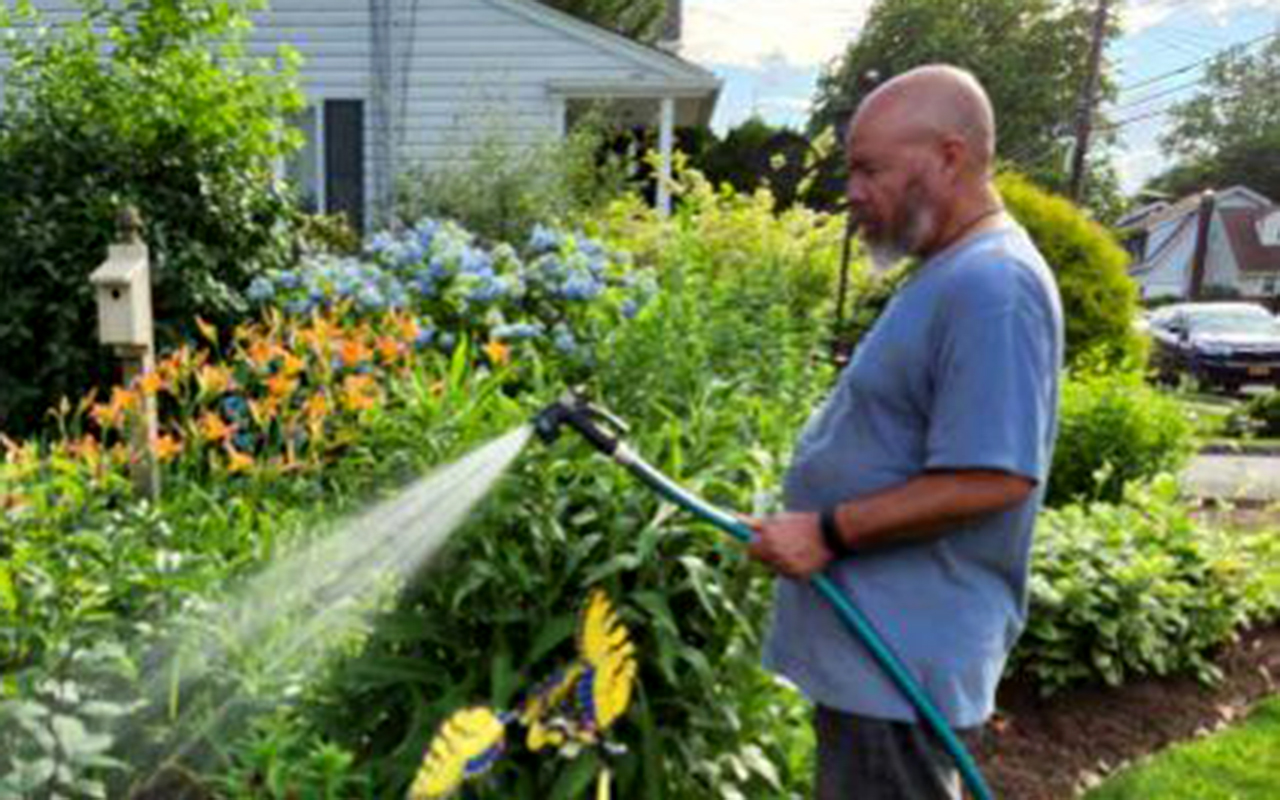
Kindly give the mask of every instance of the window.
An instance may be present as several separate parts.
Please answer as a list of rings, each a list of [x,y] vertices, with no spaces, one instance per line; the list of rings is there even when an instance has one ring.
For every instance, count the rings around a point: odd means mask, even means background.
[[[319,106],[311,106],[289,120],[290,125],[300,131],[304,138],[304,145],[288,159],[284,166],[284,178],[298,193],[302,206],[306,211],[345,214],[353,230],[363,232],[365,202],[364,191],[364,101],[327,99]]]

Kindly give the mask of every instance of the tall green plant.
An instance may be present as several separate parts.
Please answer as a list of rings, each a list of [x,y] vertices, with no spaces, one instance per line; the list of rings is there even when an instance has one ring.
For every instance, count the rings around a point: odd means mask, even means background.
[[[155,309],[162,330],[187,323],[195,313],[218,316],[243,307],[240,295],[252,275],[268,266],[283,266],[293,254],[292,208],[272,184],[275,164],[296,142],[281,120],[302,104],[294,77],[295,56],[284,50],[274,62],[249,58],[244,46],[249,7],[229,0],[149,0],[124,6],[84,0],[79,19],[52,28],[26,4],[0,9],[0,27],[16,34],[3,39],[11,61],[5,75],[5,112],[0,118],[0,276],[7,289],[0,300],[0,430],[27,433],[41,424],[43,410],[60,396],[79,395],[86,387],[109,376],[107,355],[97,347],[93,298],[86,276],[105,258],[119,208],[126,202],[140,208],[152,253]]]

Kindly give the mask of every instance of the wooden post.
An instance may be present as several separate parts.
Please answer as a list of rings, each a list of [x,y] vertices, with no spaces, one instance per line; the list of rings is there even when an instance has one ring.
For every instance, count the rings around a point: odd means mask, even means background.
[[[135,489],[139,495],[157,501],[160,495],[160,477],[156,456],[158,425],[155,399],[141,389],[141,378],[155,369],[152,309],[148,251],[141,237],[141,218],[134,208],[124,208],[118,217],[118,242],[109,248],[108,258],[91,276],[98,305],[100,342],[111,347],[123,363],[124,385],[136,390],[139,398],[130,426],[132,433],[130,452],[130,469]]]
[[[1078,204],[1083,197],[1087,165],[1087,159],[1093,131],[1093,121],[1101,77],[1101,61],[1109,15],[1109,0],[1100,0],[1095,17],[1087,75],[1081,99],[1070,177],[1070,198]]]

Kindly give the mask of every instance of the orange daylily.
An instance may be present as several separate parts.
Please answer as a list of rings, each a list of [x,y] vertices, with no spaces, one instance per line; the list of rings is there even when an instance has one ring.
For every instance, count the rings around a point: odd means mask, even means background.
[[[227,449],[228,455],[228,471],[231,473],[241,473],[251,471],[255,463],[253,457],[234,448],[228,445]]]
[[[341,400],[343,407],[350,411],[362,411],[370,409],[376,405],[378,398],[378,388],[372,377],[367,375],[349,375],[344,379]]]
[[[225,423],[221,416],[213,412],[206,411],[199,419],[198,424],[201,433],[206,440],[212,442],[220,442],[228,440],[232,434],[232,428]]]
[[[415,342],[420,333],[421,329],[415,320],[408,318],[396,319],[396,324],[399,329],[399,333],[402,340],[406,342]]]
[[[492,363],[499,365],[507,363],[510,358],[510,347],[496,340],[492,340],[482,348]]]
[[[209,323],[199,316],[197,316],[195,321],[199,331],[210,344],[216,347],[219,343],[217,328],[213,325]]]
[[[394,363],[402,357],[405,351],[404,346],[399,342],[393,338],[384,336],[379,338],[377,342],[377,349],[384,362],[389,363]]]
[[[270,377],[266,381],[268,392],[271,398],[282,399],[287,398],[292,395],[298,386],[298,381],[291,377],[283,373],[278,373]]]
[[[282,372],[288,376],[295,376],[304,372],[306,368],[306,360],[290,352],[285,352],[282,368]]]
[[[154,451],[156,457],[161,463],[170,461],[182,453],[183,447],[182,441],[172,436],[165,434],[158,437],[155,442]]]
[[[253,366],[258,369],[265,369],[276,355],[278,351],[278,347],[274,343],[264,339],[257,339],[248,347],[247,354],[248,359]]]
[[[66,450],[73,456],[84,460],[92,465],[96,465],[101,457],[101,448],[97,439],[91,434],[85,434],[77,440],[69,442]]]
[[[370,359],[371,355],[371,351],[363,342],[352,339],[348,339],[342,342],[340,350],[340,355],[343,365],[349,367],[354,367]]]
[[[92,417],[99,426],[105,428],[118,426],[122,424],[125,414],[138,406],[138,393],[120,387],[113,387],[110,401],[106,404],[95,404],[90,413]]]
[[[138,383],[139,389],[146,395],[151,396],[155,395],[164,388],[164,381],[157,371],[152,371],[144,374],[139,378]]]
[[[196,377],[202,395],[218,395],[228,390],[233,385],[233,379],[229,370],[224,367],[209,365],[204,365],[200,369]]]
[[[316,421],[323,419],[330,411],[328,399],[326,395],[320,392],[316,392],[307,399],[304,404],[304,413],[309,420]]]

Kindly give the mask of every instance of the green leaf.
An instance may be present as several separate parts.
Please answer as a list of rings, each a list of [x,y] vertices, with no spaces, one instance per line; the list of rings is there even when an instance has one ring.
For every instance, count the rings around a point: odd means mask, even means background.
[[[571,762],[562,770],[560,776],[554,785],[550,794],[549,800],[582,800],[587,790],[595,779],[600,766],[597,755],[588,751]]]

